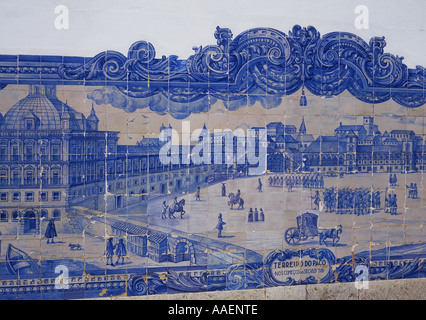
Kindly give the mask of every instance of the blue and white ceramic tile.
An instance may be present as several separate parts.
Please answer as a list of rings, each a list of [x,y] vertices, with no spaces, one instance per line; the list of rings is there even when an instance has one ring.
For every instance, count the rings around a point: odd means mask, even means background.
[[[154,28],[138,33],[130,28],[117,39],[82,40],[96,52],[77,54],[70,39],[68,55],[55,46],[38,55],[27,51],[11,53],[9,46],[0,55],[0,299],[66,299],[248,289],[278,286],[359,281],[362,269],[365,280],[414,278],[426,276],[424,216],[426,195],[423,179],[426,168],[424,112],[426,75],[423,66],[411,67],[398,56],[420,57],[405,46],[392,45],[399,50],[388,53],[384,36],[340,29],[323,31],[318,27],[293,25],[271,19],[270,27],[256,27],[257,17],[243,23],[240,16],[223,13],[215,25],[232,16],[235,28],[219,27],[211,29],[207,36],[198,31],[177,42],[160,39],[164,32]],[[194,50],[182,58],[172,50],[183,51],[189,38]],[[146,10],[162,14],[153,3]],[[129,51],[115,51],[125,41]],[[102,10],[88,6],[86,14]],[[170,2],[163,18],[170,17]],[[156,51],[156,45],[161,46],[161,56]]]

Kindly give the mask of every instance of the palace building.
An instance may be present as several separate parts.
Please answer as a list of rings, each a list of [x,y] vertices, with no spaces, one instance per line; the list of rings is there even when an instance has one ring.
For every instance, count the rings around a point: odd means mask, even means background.
[[[10,108],[4,116],[0,116],[0,227],[18,229],[14,234],[40,234],[49,219],[61,220],[66,214],[70,206],[80,206],[105,212],[113,211],[137,203],[146,204],[149,195],[172,193],[185,193],[208,181],[207,175],[219,169],[214,166],[191,165],[161,165],[159,158],[159,150],[162,144],[158,139],[143,139],[135,145],[119,145],[118,131],[99,131],[99,121],[93,106],[91,112],[87,117],[56,97],[56,85],[30,85],[28,95]],[[105,201],[105,193],[110,194]]]

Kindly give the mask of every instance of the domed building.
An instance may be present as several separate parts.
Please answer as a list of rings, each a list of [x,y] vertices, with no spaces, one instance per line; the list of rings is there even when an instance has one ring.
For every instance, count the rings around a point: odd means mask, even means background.
[[[49,219],[61,220],[71,208],[80,207],[109,212],[137,203],[147,204],[148,194],[163,194],[171,192],[188,192],[189,186],[194,187],[204,183],[201,177],[206,176],[210,171],[214,172],[215,166],[186,164],[163,165],[159,158],[160,147],[164,144],[155,138],[143,139],[135,145],[118,145],[118,131],[102,131],[98,129],[99,121],[93,105],[88,118],[56,97],[56,85],[30,85],[28,95],[10,108],[3,117],[0,113],[0,230],[9,234],[40,234],[44,231]]]
[[[40,220],[46,221],[52,218],[59,220],[63,215],[71,200],[72,187],[104,180],[105,154],[107,147],[109,154],[115,155],[117,150],[118,132],[103,132],[98,130],[99,120],[92,105],[91,113],[87,118],[56,97],[56,86],[44,85],[30,85],[28,95],[13,106],[0,119],[0,221],[19,222],[19,234],[40,233]]]

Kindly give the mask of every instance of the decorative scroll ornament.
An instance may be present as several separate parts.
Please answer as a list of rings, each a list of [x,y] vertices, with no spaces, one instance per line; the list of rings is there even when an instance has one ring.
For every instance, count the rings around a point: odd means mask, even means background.
[[[247,102],[246,94],[265,96],[270,95],[278,97],[295,93],[302,88],[301,106],[306,105],[305,89],[315,95],[329,97],[338,95],[346,90],[360,100],[369,103],[379,103],[392,99],[405,107],[419,107],[426,102],[424,92],[425,82],[425,69],[419,66],[415,69],[410,69],[402,62],[403,58],[384,52],[385,42],[384,37],[373,37],[368,44],[362,39],[354,34],[343,32],[333,32],[320,36],[319,32],[312,26],[306,28],[296,25],[288,35],[280,31],[269,28],[258,28],[247,30],[234,39],[230,29],[217,27],[215,35],[218,44],[195,48],[195,53],[186,60],[179,60],[174,56],[155,58],[155,50],[151,43],[143,41],[137,42],[130,47],[127,57],[115,51],[107,51],[97,55],[79,67],[70,67],[63,63],[57,70],[62,79],[71,80],[105,80],[107,84],[116,81],[127,81],[129,85],[117,85],[119,90],[131,97],[142,98],[160,94],[177,103],[189,103],[199,100],[208,95],[228,103],[234,101]]]

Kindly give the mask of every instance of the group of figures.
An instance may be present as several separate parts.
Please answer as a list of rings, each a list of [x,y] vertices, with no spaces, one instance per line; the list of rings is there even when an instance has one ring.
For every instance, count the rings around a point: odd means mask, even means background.
[[[390,174],[389,179],[389,185],[392,186],[397,186],[397,178],[396,174]]]
[[[377,210],[381,209],[381,199],[380,201],[381,192],[377,191],[371,192],[371,189],[359,188],[354,189],[346,187],[341,189],[336,189],[334,187],[327,189],[323,193],[325,209],[325,212],[335,212],[338,214],[349,214],[364,215],[370,213],[370,209]]]
[[[268,181],[270,187],[279,187],[281,188],[286,187],[290,193],[293,188],[324,188],[324,178],[322,174],[314,173],[310,174],[291,174],[284,176],[286,177],[280,176],[274,176],[269,177]]]
[[[418,196],[417,183],[412,183],[408,186],[407,184],[406,188],[408,189],[408,198],[413,199],[418,199]]]
[[[262,208],[261,207],[259,212],[257,208],[255,208],[254,213],[251,207],[248,214],[248,222],[254,222],[261,221],[265,221],[265,218],[264,213]]]
[[[397,211],[397,198],[396,194],[388,194],[387,198],[386,196],[385,199],[385,212],[387,213],[391,213],[389,214],[394,215],[398,214]]]
[[[111,237],[112,238],[108,238],[106,246],[105,254],[104,254],[106,258],[106,265],[110,265],[114,267],[113,258],[116,254],[117,258],[116,264],[118,264],[121,258],[121,264],[124,264],[124,257],[127,255],[126,246],[123,239],[119,239],[119,242],[116,244],[113,243],[113,238]]]

